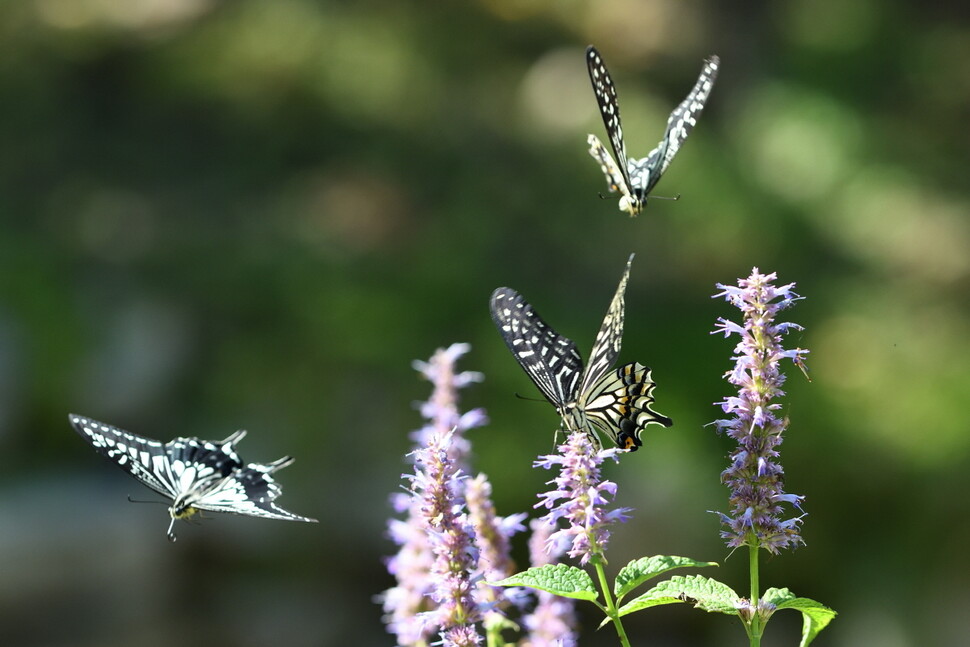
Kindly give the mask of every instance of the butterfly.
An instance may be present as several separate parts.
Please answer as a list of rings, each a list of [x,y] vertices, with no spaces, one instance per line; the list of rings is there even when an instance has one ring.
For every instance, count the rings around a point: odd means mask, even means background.
[[[171,542],[176,540],[173,528],[176,519],[187,519],[204,510],[283,520],[313,522],[317,520],[290,513],[273,503],[281,493],[281,488],[271,474],[289,465],[295,460],[287,456],[267,464],[244,464],[236,452],[235,446],[247,433],[242,429],[222,441],[214,442],[191,438],[177,438],[167,443],[152,440],[82,416],[70,414],[69,420],[74,429],[100,453],[148,487],[173,501],[168,510],[172,519],[166,534]]]
[[[621,449],[635,451],[642,445],[640,435],[647,424],[654,423],[668,427],[673,423],[669,418],[652,410],[654,385],[649,368],[636,362],[613,368],[620,351],[624,319],[624,295],[633,258],[632,254],[595,340],[589,362],[585,369],[575,343],[553,330],[517,292],[507,287],[498,288],[491,294],[490,305],[491,315],[506,344],[522,367],[546,398],[557,410],[567,431],[584,430],[596,448],[602,447],[595,430],[610,438]]]
[[[639,214],[645,207],[648,195],[661,177],[695,125],[710,93],[719,70],[719,59],[716,55],[707,59],[695,85],[683,102],[670,114],[663,138],[647,157],[640,159],[628,159],[622,129],[616,89],[600,53],[591,45],[585,50],[589,75],[616,161],[594,134],[588,135],[589,152],[600,164],[609,186],[609,192],[620,192],[619,208],[633,217]]]

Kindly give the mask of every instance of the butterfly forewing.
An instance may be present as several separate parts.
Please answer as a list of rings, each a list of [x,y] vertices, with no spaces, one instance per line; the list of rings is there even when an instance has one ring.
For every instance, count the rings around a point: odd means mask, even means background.
[[[692,90],[687,96],[669,116],[664,136],[657,146],[645,158],[629,160],[628,170],[633,192],[644,198],[653,189],[696,124],[698,117],[703,110],[716,78],[719,66],[719,57],[713,56],[707,60]]]
[[[191,505],[199,509],[284,520],[315,521],[292,513],[276,505],[274,501],[281,493],[281,487],[269,474],[292,463],[294,459],[286,457],[268,465],[252,464],[234,471],[231,476],[220,481],[191,501]]]
[[[607,133],[620,174],[624,182],[623,187],[630,187],[626,150],[619,110],[616,88],[601,56],[597,49],[590,44],[586,51],[587,68],[599,108]]]
[[[221,442],[213,442],[201,440],[194,438],[178,438],[165,445],[171,463],[189,466],[195,466],[204,473],[225,476],[243,465],[241,460],[235,450],[234,445],[244,438],[247,433],[243,430],[239,430]]]
[[[614,365],[621,349],[624,320],[624,296],[634,255],[631,254],[607,313],[597,334],[583,378],[580,393],[589,393],[593,387]]]
[[[695,126],[697,119],[703,110],[711,91],[719,69],[719,56],[713,56],[706,60],[703,68],[691,92],[671,114],[668,119],[667,129],[663,141],[665,145],[662,159],[659,168],[658,177],[667,170],[671,161]]]
[[[495,290],[491,295],[490,306],[492,317],[506,344],[521,366],[548,400],[558,408],[575,400],[577,389],[583,368],[582,361],[575,344],[552,329],[516,291],[503,287]]]
[[[206,441],[195,438],[176,438],[165,445],[168,462],[164,467],[169,473],[171,478],[177,485],[177,496],[173,498],[182,505],[193,505],[192,501],[217,482],[227,478],[236,470],[244,466],[232,446],[246,435],[246,431],[239,431],[222,442],[214,442]]]
[[[71,414],[69,420],[76,431],[91,444],[98,453],[106,457],[145,485],[162,495],[172,499],[178,498],[180,489],[179,480],[171,470],[167,446],[160,442],[135,435],[118,428],[91,419]]]

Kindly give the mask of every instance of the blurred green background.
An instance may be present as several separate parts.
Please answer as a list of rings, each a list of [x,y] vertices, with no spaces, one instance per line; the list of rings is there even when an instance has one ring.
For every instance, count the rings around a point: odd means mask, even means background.
[[[391,645],[372,597],[393,583],[383,570],[388,494],[400,487],[409,430],[421,425],[414,403],[430,392],[409,364],[457,340],[474,345],[459,367],[484,372],[487,381],[464,392],[463,408],[486,407],[492,424],[473,433],[477,468],[490,475],[501,514],[529,509],[548,474],[530,469],[532,458],[548,450],[557,419],[549,406],[517,400],[514,391],[537,396],[489,321],[487,298],[497,285],[513,286],[586,355],[629,253],[637,253],[627,295],[627,330],[621,360],[649,363],[658,382],[657,409],[675,419],[674,429],[650,428],[644,450],[607,470],[636,517],[613,536],[611,568],[644,554],[680,554],[723,562],[716,576],[744,592],[747,560],[725,550],[713,511],[728,507],[719,476],[731,445],[706,424],[719,416],[733,341],[709,335],[717,317],[738,315],[710,294],[758,266],[807,297],[785,316],[807,327],[788,344],[810,349],[811,384],[790,366],[786,408],[792,424],[781,454],[789,491],[806,495],[805,547],[764,562],[763,586],[788,586],[841,612],[817,645],[963,645],[970,598],[970,433],[970,298],[970,20],[960,3],[803,1],[776,3],[496,0],[466,3],[167,0],[36,0],[0,4],[0,644],[12,646]],[[67,412],[81,413],[163,441],[180,435],[219,439],[245,427],[244,459],[265,462],[292,453],[298,462],[280,474],[283,507],[321,519],[319,526],[220,516],[197,527],[181,523],[177,545],[166,542],[164,507],[126,503],[151,494],[94,453],[68,426]],[[655,192],[681,202],[653,201],[636,221],[619,212],[585,146],[587,132],[604,137],[582,54],[591,41],[602,51],[617,83],[630,153],[644,156],[661,136],[667,115],[691,87],[706,55],[720,54],[722,71],[700,123]],[[681,606],[637,614],[626,627],[637,644],[746,645],[736,621]],[[768,628],[765,645],[795,645],[801,619],[779,613]],[[616,639],[586,615],[582,645],[611,645]]]

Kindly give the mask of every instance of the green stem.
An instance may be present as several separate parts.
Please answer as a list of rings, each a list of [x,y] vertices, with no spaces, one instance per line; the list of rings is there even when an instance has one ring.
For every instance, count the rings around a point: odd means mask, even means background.
[[[759,547],[755,544],[749,544],[750,598],[752,616],[749,625],[749,638],[751,647],[760,647],[760,642],[763,629],[759,614],[757,613],[760,596],[759,577]]]
[[[621,643],[625,647],[630,647],[630,643],[618,613],[617,608],[611,595],[605,573],[602,558],[598,556],[594,556],[591,561],[596,571],[605,602],[605,609],[608,616],[614,625]]]
[[[495,626],[486,626],[486,647],[501,647],[502,643],[500,629]]]

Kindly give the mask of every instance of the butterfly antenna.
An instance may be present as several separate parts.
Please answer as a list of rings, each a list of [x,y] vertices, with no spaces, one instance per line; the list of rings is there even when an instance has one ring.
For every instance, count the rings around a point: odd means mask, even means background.
[[[679,192],[675,197],[663,196],[649,195],[650,199],[658,199],[676,201],[680,201],[681,195]]]
[[[519,392],[514,392],[514,396],[519,399],[529,401],[538,402],[542,402],[543,400],[542,399],[524,396],[518,393]]]
[[[608,197],[601,193],[603,192],[598,192],[598,195],[600,199],[608,199],[606,198]]]
[[[133,499],[130,494],[127,497],[128,502],[133,503],[140,503],[163,504],[167,504],[168,502],[160,500],[141,500]]]

